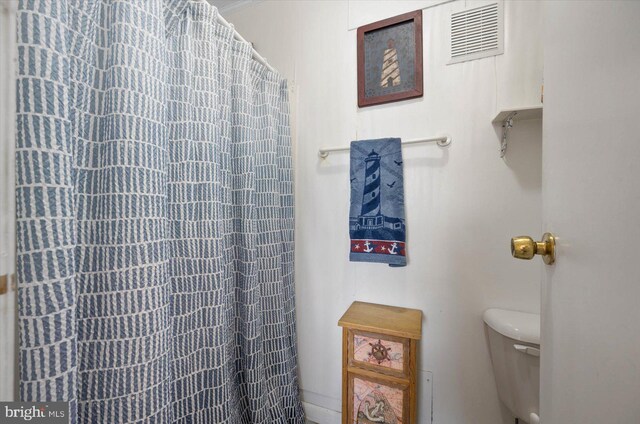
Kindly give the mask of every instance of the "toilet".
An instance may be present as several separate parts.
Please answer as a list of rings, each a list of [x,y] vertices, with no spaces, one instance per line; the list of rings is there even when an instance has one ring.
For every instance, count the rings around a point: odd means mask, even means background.
[[[487,327],[490,351],[499,398],[510,411],[521,423],[539,424],[539,376],[540,354],[540,315],[500,309],[487,309],[484,314],[484,321]]]

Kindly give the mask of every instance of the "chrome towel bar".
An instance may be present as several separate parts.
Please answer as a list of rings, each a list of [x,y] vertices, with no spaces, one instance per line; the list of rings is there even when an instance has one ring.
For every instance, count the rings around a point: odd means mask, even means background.
[[[417,139],[402,141],[401,145],[407,145],[423,143],[436,142],[437,146],[444,147],[451,145],[452,140],[450,136],[440,136],[440,137]],[[334,152],[349,151],[351,147],[347,146],[348,147],[341,147],[321,148],[318,152],[318,156],[322,159],[327,158],[330,153]]]

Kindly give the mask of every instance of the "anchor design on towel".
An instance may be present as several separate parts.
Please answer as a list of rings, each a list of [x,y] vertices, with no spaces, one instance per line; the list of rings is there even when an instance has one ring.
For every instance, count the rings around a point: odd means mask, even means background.
[[[395,241],[391,246],[391,249],[388,250],[389,254],[395,255],[399,253],[398,252],[397,249],[398,245]]]
[[[375,245],[371,244],[371,242],[367,240],[364,244],[366,248],[365,247],[364,252],[368,253],[372,252],[375,248]]]

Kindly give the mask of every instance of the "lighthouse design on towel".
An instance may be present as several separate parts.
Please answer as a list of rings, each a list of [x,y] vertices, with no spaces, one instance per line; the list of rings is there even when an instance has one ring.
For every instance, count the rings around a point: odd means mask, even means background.
[[[365,183],[364,188],[362,209],[360,217],[362,221],[368,221],[370,217],[377,219],[382,217],[380,213],[380,157],[373,149],[365,160],[366,165],[365,174]]]
[[[350,227],[351,244],[350,261],[378,262],[387,263],[393,266],[402,266],[406,264],[403,175],[402,170],[402,156],[399,138],[351,142],[351,194]]]

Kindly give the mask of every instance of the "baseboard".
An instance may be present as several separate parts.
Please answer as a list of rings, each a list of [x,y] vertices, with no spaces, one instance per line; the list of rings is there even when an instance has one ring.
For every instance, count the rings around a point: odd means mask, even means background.
[[[341,424],[341,412],[335,411],[312,404],[311,403],[303,402],[303,406],[306,414],[307,419],[318,424]]]

